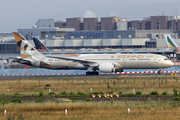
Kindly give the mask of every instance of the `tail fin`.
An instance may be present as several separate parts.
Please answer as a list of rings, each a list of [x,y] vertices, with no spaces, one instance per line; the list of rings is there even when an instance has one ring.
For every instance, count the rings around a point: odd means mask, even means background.
[[[49,51],[49,49],[44,45],[40,42],[40,40],[35,37],[34,36],[33,40],[37,50],[42,52],[47,51]]]
[[[14,36],[20,51],[22,58],[22,59],[26,59],[24,58],[29,59],[35,59],[33,60],[37,59],[35,60],[39,59],[39,60],[43,57],[45,57],[40,53],[26,40],[21,34],[17,32],[13,32],[13,34]]]
[[[166,40],[167,45],[169,48],[178,47],[179,47],[171,36],[169,35],[164,34],[164,36]]]

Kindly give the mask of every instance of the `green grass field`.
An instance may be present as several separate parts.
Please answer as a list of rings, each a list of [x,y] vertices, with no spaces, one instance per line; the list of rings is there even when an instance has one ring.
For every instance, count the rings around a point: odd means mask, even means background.
[[[152,91],[156,91],[161,97],[163,92],[165,96],[175,96],[179,97],[180,80],[179,80],[178,76],[173,77],[171,76],[161,76],[159,77],[154,76],[142,77],[117,77],[105,78],[101,77],[91,78],[76,78],[52,79],[54,78],[46,79],[36,79],[32,78],[28,79],[12,80],[0,80],[0,97],[4,99],[0,102],[0,120],[25,119],[32,120],[41,119],[46,120],[73,119],[71,120],[78,119],[89,120],[93,119],[97,120],[102,119],[104,120],[109,119],[121,120],[126,119],[136,119],[140,120],[149,119],[180,119],[180,101],[170,100],[163,101],[159,99],[159,100],[154,101],[149,98],[148,100],[144,101],[129,101],[125,99],[120,101],[116,101],[112,99],[105,101],[100,101],[82,100],[70,101],[66,100],[60,101],[48,100],[44,101],[42,100],[37,101],[33,100],[29,101],[20,101],[13,99],[7,101],[9,102],[4,102],[6,97],[8,98],[12,97],[17,98],[24,96],[31,98],[33,96],[35,97],[46,96],[56,97],[54,96],[69,94],[78,95],[78,93],[82,93],[90,97],[89,93],[98,92],[108,93],[112,92],[114,94],[121,93],[120,97],[131,93],[135,95],[137,91],[141,92],[143,96],[148,96]],[[65,116],[65,108],[69,112]],[[50,88],[53,95],[48,93]],[[8,110],[5,116],[4,114],[4,110]],[[128,113],[128,108],[130,108],[130,113]],[[65,95],[64,99],[67,99]]]

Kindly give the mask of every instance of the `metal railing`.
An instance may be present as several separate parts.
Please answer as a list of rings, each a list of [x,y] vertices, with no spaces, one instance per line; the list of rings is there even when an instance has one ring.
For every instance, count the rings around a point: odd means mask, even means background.
[[[172,60],[172,61],[174,64],[174,66],[180,66],[180,60]]]

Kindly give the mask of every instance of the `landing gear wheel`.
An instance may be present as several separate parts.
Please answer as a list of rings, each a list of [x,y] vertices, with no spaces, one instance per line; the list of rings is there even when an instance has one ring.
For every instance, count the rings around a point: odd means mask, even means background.
[[[86,75],[90,75],[90,72],[86,72]]]
[[[95,75],[99,75],[99,72],[95,72]]]
[[[93,74],[94,75],[99,75],[99,72],[94,71]]]
[[[91,72],[86,72],[86,75],[99,75],[99,72],[95,71]]]
[[[90,72],[90,75],[94,75],[94,72]]]

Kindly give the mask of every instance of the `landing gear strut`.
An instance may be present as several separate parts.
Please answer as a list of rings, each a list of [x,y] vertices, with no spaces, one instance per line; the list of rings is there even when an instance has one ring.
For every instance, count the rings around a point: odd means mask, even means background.
[[[86,72],[86,75],[99,75],[99,72],[95,71],[91,72],[87,71],[89,72]]]
[[[162,70],[164,69],[160,68],[158,72],[158,74],[162,74]]]

